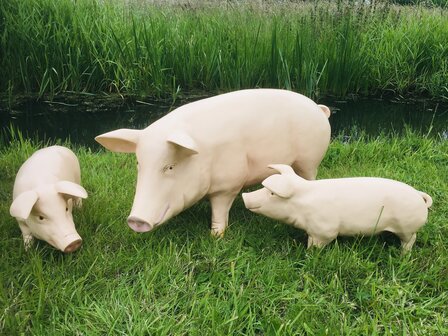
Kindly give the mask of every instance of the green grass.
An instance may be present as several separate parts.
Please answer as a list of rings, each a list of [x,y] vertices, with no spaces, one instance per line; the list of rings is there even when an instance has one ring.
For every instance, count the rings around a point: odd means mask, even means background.
[[[0,90],[10,94],[23,93],[54,94],[66,91],[89,92],[113,92],[163,96],[199,90],[214,92],[256,87],[275,87],[291,89],[313,96],[328,94],[343,96],[352,93],[368,95],[389,92],[398,95],[425,95],[441,100],[448,100],[448,9],[417,6],[396,7],[386,3],[367,6],[355,5],[353,1],[292,3],[272,1],[262,6],[239,5],[229,1],[225,5],[151,6],[140,1],[125,5],[120,1],[80,0],[10,0],[0,2]]]
[[[435,199],[428,222],[417,235],[417,241],[411,254],[401,256],[398,239],[390,235],[339,239],[322,250],[306,251],[306,235],[301,231],[246,211],[239,197],[231,212],[231,223],[225,237],[217,241],[209,235],[210,208],[204,200],[171,220],[155,232],[140,234],[132,232],[125,223],[133,198],[136,171],[134,156],[101,151],[97,153],[81,147],[74,147],[83,169],[83,184],[90,194],[83,208],[75,213],[77,228],[84,240],[83,248],[74,254],[64,255],[43,242],[37,242],[29,252],[25,252],[18,225],[8,214],[14,177],[20,165],[39,146],[22,139],[0,148],[0,271],[0,335],[30,334],[37,335],[356,335],[442,335],[448,333],[448,170],[448,142],[407,132],[404,137],[357,138],[346,144],[339,138],[334,139],[320,169],[319,178],[351,176],[381,176],[400,180],[428,193]]]

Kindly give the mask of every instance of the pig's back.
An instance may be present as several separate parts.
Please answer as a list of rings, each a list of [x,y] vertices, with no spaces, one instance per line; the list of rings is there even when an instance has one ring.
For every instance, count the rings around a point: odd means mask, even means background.
[[[318,187],[313,189],[314,197],[321,199],[321,211],[326,210],[335,217],[339,218],[341,227],[341,234],[371,233],[363,230],[377,224],[379,229],[394,232],[403,225],[422,225],[427,219],[427,206],[420,192],[407,184],[389,179],[379,178],[345,178],[343,179],[333,179],[317,181],[313,181]]]
[[[59,146],[51,146],[39,150],[34,153],[26,160],[17,173],[14,186],[13,197],[14,198],[24,191],[32,189],[42,184],[53,183],[63,180],[80,183],[80,169],[78,160],[76,156],[72,151],[65,147]]]
[[[304,96],[290,91],[274,89],[253,89],[233,92],[205,99],[182,106],[160,120],[161,126],[169,130],[178,127],[187,131],[199,145],[201,149],[215,164],[213,170],[220,174],[231,164],[243,174],[247,174],[245,185],[251,185],[259,182],[273,172],[266,167],[270,164],[275,163],[293,164],[295,162],[303,162],[318,166],[328,146],[330,135],[330,127],[328,118],[315,102]]]
[[[328,126],[327,118],[320,108],[310,99],[302,95],[290,91],[275,89],[252,89],[238,91],[220,95],[184,105],[172,112],[168,116],[181,120],[185,123],[186,127],[192,129],[195,135],[217,141],[234,137],[257,137],[270,138],[270,132],[280,131],[285,132],[292,128],[295,132],[306,131],[312,125],[317,127],[321,124]]]

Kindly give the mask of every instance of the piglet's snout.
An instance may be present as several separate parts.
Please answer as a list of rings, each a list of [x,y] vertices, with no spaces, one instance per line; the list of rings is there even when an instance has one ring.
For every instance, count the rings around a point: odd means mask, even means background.
[[[146,221],[136,216],[129,216],[127,220],[128,224],[129,227],[136,232],[142,233],[145,232],[151,231],[153,227]]]
[[[258,199],[258,197],[253,194],[257,192],[252,192],[250,193],[243,193],[242,196],[244,204],[247,209],[252,210],[259,208],[261,205],[261,204]]]

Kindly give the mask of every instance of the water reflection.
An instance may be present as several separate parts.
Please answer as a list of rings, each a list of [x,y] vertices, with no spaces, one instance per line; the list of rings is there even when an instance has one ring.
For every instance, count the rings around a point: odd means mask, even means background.
[[[118,128],[134,128],[141,129],[158,119],[176,107],[189,101],[183,101],[173,105],[168,101],[136,102],[94,98],[82,99],[73,97],[64,101],[24,103],[10,111],[4,104],[0,105],[0,124],[3,137],[8,141],[10,127],[20,130],[24,136],[39,140],[56,139],[69,139],[74,143],[85,145],[94,148],[99,148],[93,138],[97,135]],[[343,141],[350,141],[357,138],[362,134],[369,136],[375,136],[381,133],[388,134],[400,134],[407,128],[419,133],[448,139],[448,105],[420,102],[411,104],[395,103],[386,101],[374,100],[341,101],[328,99],[324,99],[319,102],[329,106],[333,113],[330,119],[333,136],[342,136]]]
[[[401,134],[406,128],[422,134],[446,136],[448,132],[448,105],[437,104],[424,102],[409,104],[375,100],[359,100],[357,101],[346,102],[330,101],[326,103],[333,107],[334,113],[330,119],[333,130],[333,134],[345,133],[351,135],[355,133],[364,132],[370,136],[375,136],[381,133],[388,134]]]

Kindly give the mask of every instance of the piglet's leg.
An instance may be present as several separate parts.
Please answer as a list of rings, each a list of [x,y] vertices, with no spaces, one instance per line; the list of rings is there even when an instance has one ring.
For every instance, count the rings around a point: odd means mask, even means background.
[[[19,224],[20,230],[21,230],[24,242],[25,250],[28,250],[31,246],[33,239],[33,237],[31,231],[27,225],[25,223],[21,222]]]
[[[308,241],[307,248],[316,247],[321,248],[325,246],[329,243],[330,243],[332,239],[325,239],[314,237],[310,235],[308,237]]]
[[[235,194],[218,194],[210,196],[211,207],[212,209],[212,215],[211,234],[216,237],[223,237],[226,228],[228,224],[229,211],[234,200],[236,196]]]
[[[412,249],[414,242],[415,244],[416,237],[416,233],[411,233],[413,234],[397,234],[401,241],[402,252],[403,254],[408,252]]]

